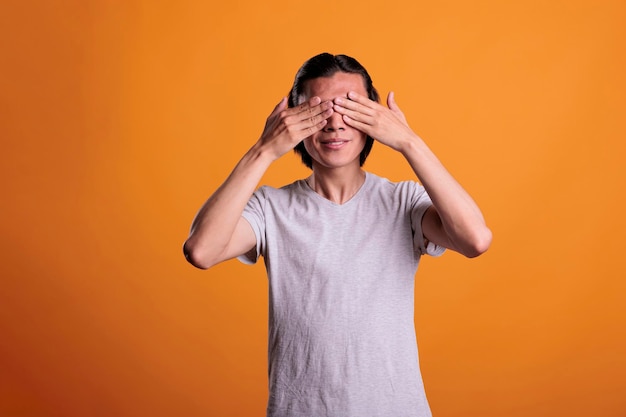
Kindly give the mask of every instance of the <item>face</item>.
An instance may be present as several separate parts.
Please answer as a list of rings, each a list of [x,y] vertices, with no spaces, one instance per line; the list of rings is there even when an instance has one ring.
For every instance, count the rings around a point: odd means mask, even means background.
[[[339,113],[333,113],[322,130],[304,140],[305,149],[312,156],[314,169],[349,167],[360,168],[359,157],[366,143],[366,134],[346,125]],[[338,72],[330,77],[321,77],[307,81],[304,90],[305,95],[304,100],[316,96],[320,97],[322,101],[332,100],[337,97],[346,97],[349,91],[353,91],[361,95],[367,96],[363,78],[360,74]]]

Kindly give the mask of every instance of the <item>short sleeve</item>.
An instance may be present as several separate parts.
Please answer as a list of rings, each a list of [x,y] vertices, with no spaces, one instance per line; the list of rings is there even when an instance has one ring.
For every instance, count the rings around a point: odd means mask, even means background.
[[[422,255],[439,256],[443,254],[446,248],[429,241],[427,242],[422,230],[422,222],[424,215],[428,208],[432,206],[432,202],[424,187],[417,183],[412,183],[413,188],[411,206],[411,220],[413,232],[413,243],[417,255]]]
[[[264,253],[265,241],[265,215],[264,211],[266,199],[264,187],[262,187],[254,193],[248,202],[241,216],[252,226],[256,239],[256,245],[251,250],[244,254],[237,257],[239,261],[245,264],[255,264],[260,256]]]

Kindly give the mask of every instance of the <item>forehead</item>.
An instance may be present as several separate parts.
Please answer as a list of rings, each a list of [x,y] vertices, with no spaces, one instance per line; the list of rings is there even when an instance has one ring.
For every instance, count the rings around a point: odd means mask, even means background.
[[[352,73],[338,72],[329,77],[320,77],[306,81],[304,87],[304,100],[318,95],[323,100],[328,100],[341,96],[345,97],[350,90],[366,96],[368,95],[365,85],[364,79],[360,74]]]

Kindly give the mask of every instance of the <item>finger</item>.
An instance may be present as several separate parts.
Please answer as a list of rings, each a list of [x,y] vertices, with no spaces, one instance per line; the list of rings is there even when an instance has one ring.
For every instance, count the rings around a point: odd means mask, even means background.
[[[272,114],[279,114],[281,119],[292,119],[292,122],[298,121],[302,118],[297,116],[295,120],[292,116],[296,116],[301,113],[308,111],[310,116],[316,113],[309,110],[315,106],[320,104],[321,100],[320,98],[316,96],[296,106],[289,108],[288,106],[284,105],[281,106],[282,100]],[[281,110],[277,110],[279,106]],[[285,98],[282,99],[285,100]]]
[[[315,96],[294,107],[294,111],[296,114],[305,111],[318,105],[322,102],[321,101],[320,97],[316,96]]]
[[[314,96],[308,100],[309,105],[312,107],[317,105],[321,103],[321,98],[317,96]]]
[[[275,107],[271,113],[269,117],[271,117],[279,113],[287,108],[287,98],[285,97],[284,96],[281,100]]]
[[[332,101],[324,101],[323,103],[319,97],[314,97],[292,109],[288,109],[284,116],[289,119],[289,123],[298,123],[317,116],[322,113],[327,112],[327,110],[332,108]],[[325,118],[329,117],[333,113],[328,113]]]
[[[354,112],[358,112],[368,116],[375,116],[375,109],[363,104],[344,97],[338,97],[333,100],[337,111],[340,112],[343,108]]]
[[[333,107],[333,110],[342,115],[347,116],[351,119],[359,121],[365,123],[371,123],[372,117],[373,115],[368,113],[364,113],[360,107],[359,110],[354,110],[339,104],[335,104]],[[342,100],[338,101],[347,106],[351,106],[347,102],[350,100]],[[355,103],[352,107],[355,105],[361,106]]]
[[[323,129],[326,124],[328,123],[327,118],[322,118],[319,122],[307,126],[303,129],[304,137],[308,137],[314,134]]]
[[[392,91],[391,90],[388,94],[387,101],[387,106],[393,111],[399,110],[399,108],[396,103],[395,100],[395,93]]]
[[[288,108],[280,112],[280,118],[283,124],[291,129],[295,132],[307,129],[311,126],[315,126],[332,115],[332,102],[328,101],[322,102],[319,97],[314,97],[297,106],[292,108]]]
[[[395,113],[403,116],[403,113],[400,108],[397,104],[395,100],[395,93],[392,91],[390,91],[387,98],[387,105],[391,111],[392,110]]]
[[[324,106],[316,106],[321,112],[312,115],[302,120],[294,126],[298,129],[307,131],[313,129],[313,133],[316,132],[325,126],[328,118],[330,118],[334,111],[330,102],[325,102],[328,103]]]
[[[347,98],[352,101],[360,104],[367,107],[372,107],[379,104],[372,100],[370,100],[368,96],[361,95],[353,91],[349,91],[347,95]]]
[[[396,116],[400,118],[400,120],[407,124],[406,117],[397,104],[395,100],[395,93],[392,91],[390,91],[387,98],[387,105],[389,108]]]
[[[299,107],[304,110],[295,114],[288,114],[289,111],[297,111],[296,107],[289,109],[281,113],[281,130],[285,130],[291,132],[292,138],[299,142],[301,140],[321,130],[327,123],[327,119],[332,116],[333,112],[332,106],[332,102],[327,101],[312,107]]]
[[[342,117],[344,122],[349,126],[358,130],[366,134],[367,135],[372,136],[370,131],[371,125],[358,120],[356,120],[347,115],[343,115]]]
[[[330,101],[320,102],[317,100],[312,102],[318,104],[311,107],[304,106],[301,111],[294,115],[289,118],[291,123],[296,123],[309,122],[309,124],[314,124],[318,123],[322,119],[326,119],[332,115],[333,109],[332,111],[333,103]]]

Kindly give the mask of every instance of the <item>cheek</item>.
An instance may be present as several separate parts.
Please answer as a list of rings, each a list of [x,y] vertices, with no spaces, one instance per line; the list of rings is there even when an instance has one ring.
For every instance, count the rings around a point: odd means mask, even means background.
[[[367,135],[365,133],[359,132],[359,139],[362,144],[365,145],[367,139]]]
[[[313,155],[317,153],[316,152],[313,145],[312,144],[313,139],[315,135],[313,135],[303,140],[303,143],[304,147],[309,154],[309,155]]]

